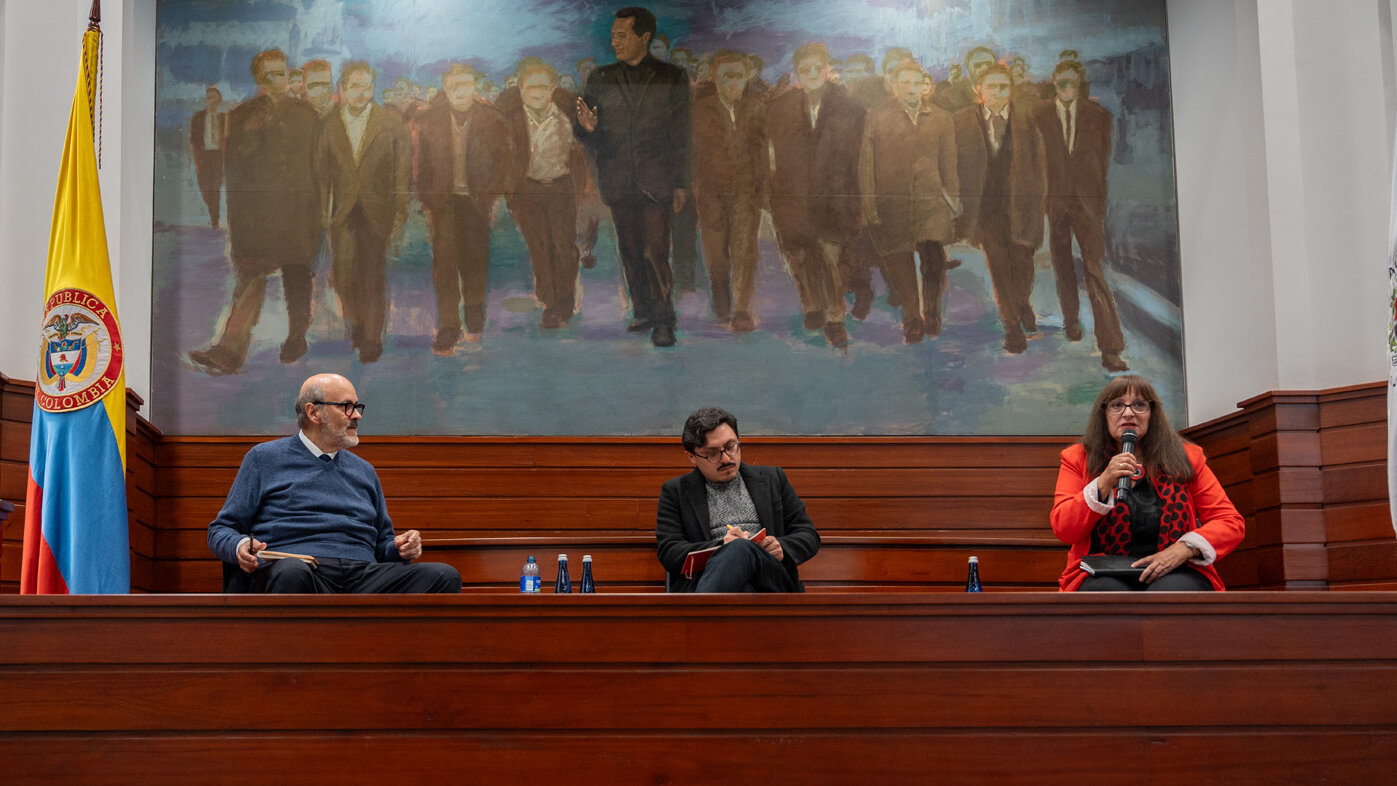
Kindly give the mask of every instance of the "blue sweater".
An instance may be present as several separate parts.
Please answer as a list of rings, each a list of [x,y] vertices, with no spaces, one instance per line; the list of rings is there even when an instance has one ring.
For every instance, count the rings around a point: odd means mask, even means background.
[[[272,550],[370,562],[403,562],[394,544],[395,535],[377,474],[369,463],[345,450],[338,451],[333,461],[323,461],[310,453],[297,435],[255,445],[246,455],[222,509],[208,528],[209,548],[224,562],[236,563],[237,543],[250,534]]]

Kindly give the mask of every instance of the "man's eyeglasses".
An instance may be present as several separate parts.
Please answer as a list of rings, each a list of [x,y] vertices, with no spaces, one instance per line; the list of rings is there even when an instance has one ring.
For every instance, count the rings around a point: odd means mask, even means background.
[[[1111,415],[1121,415],[1128,406],[1136,415],[1147,414],[1151,408],[1150,402],[1146,400],[1138,400],[1128,404],[1120,401],[1113,401],[1106,405],[1106,409]]]
[[[1062,79],[1055,82],[1056,87],[1064,90],[1078,87],[1080,83],[1076,80],[1068,79]]]
[[[706,461],[711,462],[717,461],[725,454],[735,459],[740,449],[740,442],[736,440],[730,442],[718,449],[712,450],[696,450],[691,452],[696,456]]]
[[[352,413],[356,411],[362,416],[365,410],[365,404],[361,402],[345,401],[330,402],[318,400],[311,402],[316,405],[327,406],[337,406],[341,408],[346,417],[352,416]]]

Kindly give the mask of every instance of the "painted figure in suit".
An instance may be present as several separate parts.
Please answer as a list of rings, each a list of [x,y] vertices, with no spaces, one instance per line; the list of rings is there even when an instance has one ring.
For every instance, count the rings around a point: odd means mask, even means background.
[[[1044,140],[1047,165],[1048,194],[1045,204],[1048,220],[1048,242],[1064,324],[1064,333],[1069,341],[1080,341],[1083,335],[1079,317],[1079,295],[1072,243],[1074,235],[1082,254],[1084,284],[1092,310],[1094,329],[1104,368],[1117,372],[1129,370],[1121,355],[1125,342],[1113,294],[1105,279],[1104,266],[1108,177],[1114,124],[1111,113],[1093,101],[1083,99],[1081,89],[1085,81],[1085,70],[1077,61],[1065,61],[1054,69],[1055,100],[1041,104],[1034,115]]]
[[[1006,66],[995,64],[981,71],[978,87],[982,103],[967,107],[955,114],[958,174],[965,207],[961,220],[962,230],[957,233],[984,251],[1005,336],[1004,348],[1013,355],[1026,350],[1026,333],[1037,333],[1036,317],[1030,303],[1034,270],[1033,254],[1042,243],[1046,167],[1043,141],[1035,120],[1011,103],[1012,78]]]
[[[291,363],[305,354],[310,315],[312,266],[319,244],[318,202],[311,169],[312,147],[319,119],[310,103],[289,96],[286,56],[274,48],[254,55],[251,69],[261,92],[240,104],[229,113],[225,164],[230,255],[236,278],[232,298],[218,341],[208,349],[189,352],[190,360],[211,374],[234,374],[244,363],[264,300],[267,276],[280,270],[288,317],[288,335],[281,347],[280,361]]]
[[[651,330],[651,343],[660,348],[674,345],[675,314],[672,301],[673,273],[669,265],[671,215],[682,210],[689,201],[691,139],[689,79],[682,68],[656,60],[647,49],[656,29],[654,15],[645,8],[627,7],[616,12],[611,29],[611,42],[618,61],[596,70],[587,81],[583,96],[577,101],[575,130],[596,162],[599,189],[604,202],[610,207],[618,238],[618,245],[635,318],[627,329],[636,332]]]
[[[488,278],[490,213],[497,198],[509,192],[514,150],[502,113],[480,100],[479,88],[484,76],[471,66],[459,63],[449,65],[441,80],[446,99],[417,114],[411,125],[414,144],[413,177],[417,194],[427,216],[432,246],[432,268],[438,315],[438,331],[431,346],[435,353],[449,356],[462,337],[462,314],[464,310],[465,340],[479,343],[484,325]]]
[[[844,323],[845,305],[839,267],[840,258],[857,239],[863,223],[858,188],[858,163],[865,113],[843,87],[827,81],[828,48],[822,43],[807,43],[796,50],[793,60],[800,88],[783,92],[768,103],[768,131],[774,158],[770,203],[778,240],[798,289],[807,330],[819,328],[823,322],[825,337],[831,346],[842,348],[850,343]]]
[[[312,105],[320,116],[324,117],[334,110],[337,105],[332,77],[332,70],[329,62],[323,59],[315,59],[306,62],[302,67],[305,84],[306,98]]]
[[[781,468],[742,464],[736,417],[721,409],[707,406],[688,416],[681,439],[694,471],[663,483],[658,504],[656,530],[658,558],[669,575],[669,592],[804,592],[797,568],[815,555],[821,540],[803,504]],[[681,575],[688,553],[718,547],[700,573],[691,579]],[[762,540],[752,540],[765,530]]]
[[[221,91],[211,84],[206,90],[206,107],[192,116],[188,142],[196,173],[196,180],[210,217],[210,227],[219,228],[227,128],[227,114],[218,111],[222,101]]]
[[[760,98],[747,93],[748,65],[745,54],[723,49],[714,55],[712,65],[716,86],[696,99],[692,110],[694,155],[694,196],[702,229],[704,257],[712,289],[712,308],[719,323],[729,323],[733,332],[746,332],[756,328],[751,309],[758,255],[757,240],[769,166],[765,124],[765,106]]]
[[[579,143],[575,139],[571,120],[578,96],[558,86],[558,72],[536,56],[521,60],[516,69],[518,90],[506,90],[498,102],[513,138],[515,170],[511,179],[515,188],[508,201],[510,210],[526,242],[535,279],[535,294],[545,308],[539,325],[545,329],[561,328],[575,315],[580,256],[575,242],[579,192],[586,180],[587,163]]]
[[[978,90],[979,80],[985,69],[997,62],[995,52],[987,46],[978,46],[971,49],[965,57],[964,78],[958,80],[950,79],[947,85],[938,87],[933,99],[937,104],[947,111],[953,113],[979,102]]]
[[[332,284],[339,297],[342,315],[349,328],[352,346],[357,349],[362,363],[375,362],[382,354],[389,296],[386,271],[389,240],[402,228],[408,198],[411,160],[410,140],[401,118],[373,102],[375,71],[364,61],[353,61],[342,67],[339,83],[343,106],[325,117],[317,138],[314,161],[324,221],[329,233],[332,262]]]
[[[925,335],[937,336],[940,330],[940,305],[948,264],[943,246],[953,240],[953,220],[960,206],[954,125],[950,114],[922,100],[923,72],[916,60],[907,59],[894,68],[893,79],[894,95],[870,112],[865,128],[860,169],[861,185],[870,238],[882,258],[883,274],[900,301],[905,342],[919,343]],[[918,288],[914,251],[921,254],[921,292]]]

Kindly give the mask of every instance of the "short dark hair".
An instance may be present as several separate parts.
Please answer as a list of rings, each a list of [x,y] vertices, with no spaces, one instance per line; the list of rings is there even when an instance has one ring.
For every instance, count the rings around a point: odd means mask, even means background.
[[[1073,60],[1068,60],[1059,63],[1054,70],[1052,74],[1052,81],[1055,82],[1059,74],[1068,71],[1074,71],[1079,78],[1079,82],[1086,83],[1086,77],[1085,70],[1080,62]]]
[[[685,450],[692,453],[704,444],[707,434],[720,426],[725,424],[732,428],[735,436],[739,436],[737,419],[730,413],[720,408],[714,407],[703,407],[693,412],[686,420],[681,437]]]
[[[992,60],[997,60],[995,53],[990,47],[982,45],[975,47],[968,51],[964,59],[964,68],[968,73],[970,62],[975,55],[982,52],[988,54]]]
[[[722,49],[713,54],[710,65],[711,69],[715,72],[720,65],[727,62],[735,62],[741,64],[746,69],[749,65],[747,56],[740,52],[728,49]]]
[[[885,74],[889,73],[893,66],[907,59],[912,59],[913,55],[909,48],[901,47],[892,47],[885,52],[882,63],[882,72]]]
[[[979,87],[990,75],[1001,74],[1008,78],[1011,86],[1015,83],[1009,67],[997,62],[986,67],[980,74],[976,82],[976,87]]]
[[[267,61],[279,60],[286,64],[288,57],[278,48],[260,51],[253,57],[250,68],[252,74],[256,82],[261,86],[262,82],[259,72],[260,67]]]
[[[798,68],[802,61],[811,57],[819,57],[824,64],[828,65],[830,58],[830,54],[827,46],[822,42],[806,42],[796,49],[792,57],[792,65]]]
[[[846,69],[857,63],[863,64],[867,70],[872,73],[876,70],[876,65],[873,59],[869,56],[865,54],[854,54],[845,58],[845,65]]]
[[[616,11],[614,17],[618,19],[628,18],[632,19],[632,30],[636,36],[642,37],[648,34],[653,37],[657,30],[657,24],[656,19],[652,12],[645,8],[637,6],[630,6]]]
[[[364,72],[368,73],[371,83],[376,81],[376,71],[366,61],[360,60],[356,60],[345,64],[341,69],[339,80],[340,87],[343,88],[347,83],[350,77],[355,73]]]

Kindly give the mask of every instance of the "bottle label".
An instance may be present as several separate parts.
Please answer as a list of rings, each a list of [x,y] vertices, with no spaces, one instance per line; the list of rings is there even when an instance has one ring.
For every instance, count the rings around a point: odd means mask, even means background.
[[[523,593],[537,593],[541,592],[540,577],[536,575],[523,575],[520,580],[520,591]]]

